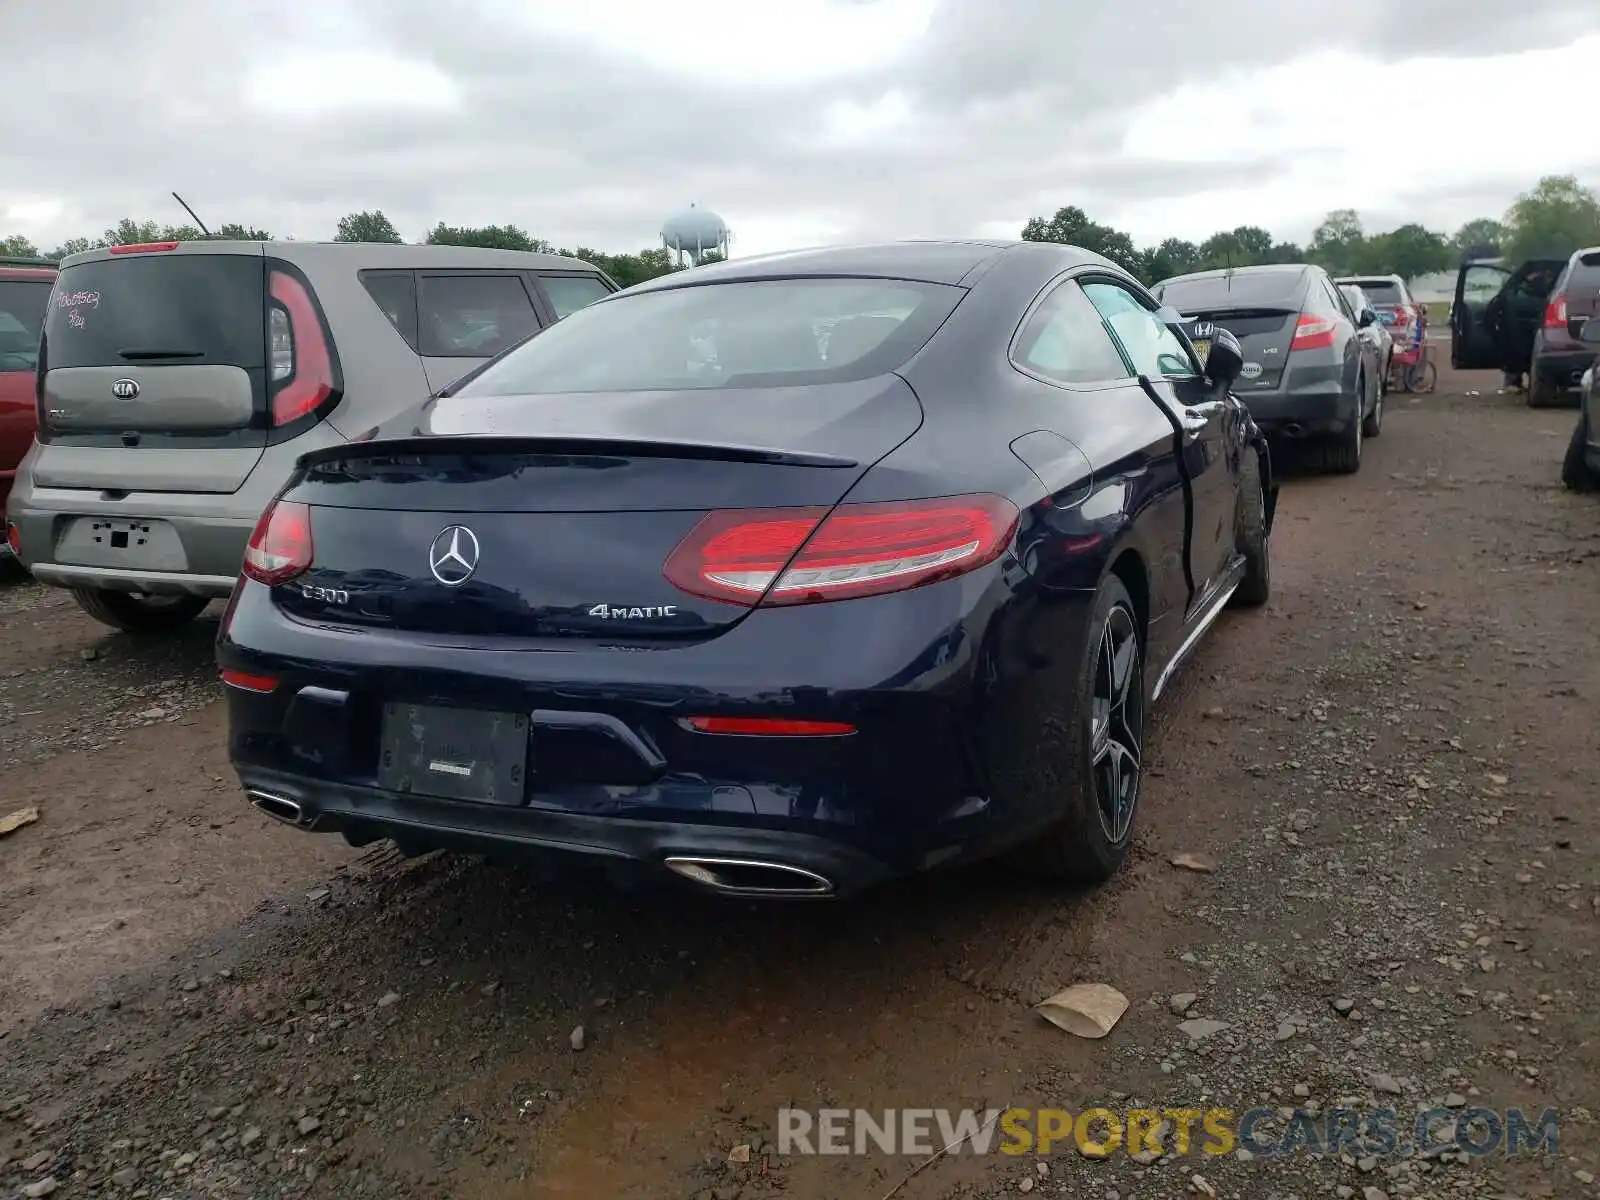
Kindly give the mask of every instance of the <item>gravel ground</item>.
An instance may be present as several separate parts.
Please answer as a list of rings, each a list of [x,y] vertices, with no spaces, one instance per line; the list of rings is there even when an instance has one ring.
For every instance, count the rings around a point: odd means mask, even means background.
[[[1387,426],[1358,477],[1294,479],[1280,500],[1273,603],[1223,620],[1160,710],[1135,855],[1115,885],[1084,895],[1017,881],[992,868],[894,886],[852,904],[772,908],[611,890],[568,871],[354,851],[266,823],[244,805],[226,768],[207,623],[157,649],[101,633],[60,594],[27,585],[0,590],[0,788],[44,815],[0,847],[0,1195],[507,1197],[885,1198],[922,1160],[883,1154],[781,1157],[772,1152],[778,1107],[1345,1108],[1559,1108],[1557,1156],[1180,1154],[1092,1157],[950,1153],[893,1193],[914,1200],[1023,1194],[1162,1200],[1174,1197],[1534,1197],[1595,1195],[1600,1068],[1591,985],[1600,939],[1600,752],[1594,715],[1600,696],[1600,506],[1556,484],[1571,413],[1527,411],[1480,378],[1446,375],[1436,396],[1391,398]],[[1132,1005],[1106,1040],[1075,1040],[1031,1011],[1048,994],[1080,980],[1114,984]],[[1179,853],[1208,856],[1211,873],[1174,868]]]

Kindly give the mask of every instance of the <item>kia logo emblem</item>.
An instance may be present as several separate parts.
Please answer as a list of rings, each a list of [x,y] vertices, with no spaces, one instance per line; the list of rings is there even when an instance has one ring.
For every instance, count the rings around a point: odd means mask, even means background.
[[[138,382],[130,378],[122,378],[113,382],[111,386],[112,395],[116,398],[126,400],[135,399],[139,394],[141,389]]]
[[[458,525],[445,528],[438,533],[430,546],[429,557],[430,570],[434,578],[443,585],[453,587],[463,584],[473,577],[478,565],[480,547],[475,535],[468,527]]]

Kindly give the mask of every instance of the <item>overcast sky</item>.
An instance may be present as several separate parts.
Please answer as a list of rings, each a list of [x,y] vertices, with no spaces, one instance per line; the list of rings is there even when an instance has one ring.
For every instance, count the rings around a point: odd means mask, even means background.
[[[123,215],[183,223],[174,188],[213,226],[235,220],[305,239],[330,237],[341,214],[381,207],[410,241],[442,219],[452,224],[513,223],[561,245],[623,251],[658,243],[661,219],[692,201],[721,213],[733,230],[735,255],[843,240],[978,234],[1016,236],[1026,218],[1074,203],[1144,243],[1252,223],[1301,242],[1328,208],[1357,207],[1372,229],[1416,219],[1448,231],[1476,215],[1496,216],[1542,173],[1570,173],[1600,185],[1600,131],[1593,99],[1593,64],[1600,62],[1598,0],[1210,0],[726,0],[142,0],[1,0],[0,236],[23,233],[47,249],[74,235],[96,236]]]

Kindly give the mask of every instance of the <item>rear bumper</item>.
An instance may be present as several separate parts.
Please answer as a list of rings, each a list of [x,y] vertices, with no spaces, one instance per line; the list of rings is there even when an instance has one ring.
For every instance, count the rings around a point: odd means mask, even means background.
[[[37,580],[54,586],[227,597],[235,583],[248,539],[259,515],[252,499],[239,496],[132,493],[120,500],[106,500],[102,493],[63,489],[31,488],[23,477],[6,505],[6,519],[17,526],[21,541],[21,557]],[[144,545],[113,546],[108,539],[97,542],[83,536],[80,520],[149,523],[157,528]]]
[[[627,865],[668,878],[668,859],[735,862],[806,873],[824,882],[802,889],[802,876],[795,876],[795,894],[806,892],[821,897],[851,895],[900,873],[890,865],[842,841],[791,830],[674,820],[595,816],[533,808],[469,804],[390,794],[377,789],[313,780],[260,768],[240,767],[238,774],[250,800],[268,812],[272,799],[287,798],[299,807],[298,815],[273,814],[308,832],[338,832],[357,845],[385,838],[408,844],[505,857],[550,852]]]
[[[1291,438],[1339,434],[1355,419],[1355,402],[1336,385],[1331,388],[1325,386],[1315,389],[1239,394],[1256,423],[1268,437]]]
[[[1061,816],[1060,780],[1074,777],[1084,748],[1070,735],[1070,701],[1091,593],[996,604],[1007,584],[975,575],[887,597],[755,612],[721,635],[693,644],[625,652],[588,644],[541,650],[312,625],[284,615],[259,583],[238,589],[217,640],[220,666],[276,679],[269,692],[228,688],[230,759],[243,786],[286,798],[299,808],[301,828],[514,855],[547,848],[662,870],[671,855],[754,859],[821,874],[835,893],[989,854],[1034,834]],[[391,702],[487,709],[527,716],[526,784],[500,804],[457,801],[392,790],[379,783],[384,706]],[[683,719],[697,714],[847,721],[856,731],[844,736],[732,736],[695,732]],[[1042,656],[1033,648],[1043,640],[1063,652]]]
[[[1580,386],[1584,374],[1596,361],[1596,351],[1586,348],[1578,350],[1546,351],[1535,356],[1532,363],[1533,374],[1539,379],[1564,388],[1575,388]]]

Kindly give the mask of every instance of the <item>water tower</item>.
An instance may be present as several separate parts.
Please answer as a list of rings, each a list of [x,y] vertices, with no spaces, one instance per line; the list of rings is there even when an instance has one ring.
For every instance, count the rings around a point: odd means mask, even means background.
[[[675,262],[692,266],[703,262],[707,254],[717,253],[725,260],[729,255],[730,233],[724,221],[714,213],[691,204],[687,209],[669,218],[663,225],[661,232],[664,247],[673,253]]]

